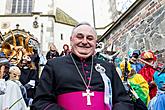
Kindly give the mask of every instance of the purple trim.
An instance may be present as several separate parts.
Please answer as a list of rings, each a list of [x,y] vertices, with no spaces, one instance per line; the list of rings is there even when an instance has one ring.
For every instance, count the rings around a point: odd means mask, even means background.
[[[85,77],[85,80],[86,82],[87,80],[86,76],[87,77],[84,70],[84,66],[82,65],[84,65],[82,61],[81,62],[82,66],[81,64],[82,68],[82,71]]]
[[[94,96],[92,96],[90,97],[91,101],[91,104],[93,105],[87,105],[87,97],[83,97],[82,94],[84,92],[71,92],[73,93],[68,93],[60,95],[57,97],[57,101],[58,105],[62,106],[64,109],[69,110],[109,110],[109,109],[104,103],[104,92],[94,92]]]

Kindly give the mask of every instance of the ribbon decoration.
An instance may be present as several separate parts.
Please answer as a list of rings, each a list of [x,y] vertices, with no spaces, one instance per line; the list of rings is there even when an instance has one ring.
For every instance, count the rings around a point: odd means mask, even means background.
[[[100,74],[103,80],[105,86],[104,87],[104,103],[108,106],[109,110],[112,110],[112,93],[111,82],[107,75],[105,73],[105,68],[99,64],[96,64],[95,68]]]

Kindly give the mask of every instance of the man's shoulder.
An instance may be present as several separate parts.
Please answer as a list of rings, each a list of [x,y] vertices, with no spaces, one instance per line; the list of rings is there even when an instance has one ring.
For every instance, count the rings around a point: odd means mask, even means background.
[[[60,56],[53,59],[51,59],[47,62],[50,63],[54,63],[52,64],[59,63],[63,63],[69,60],[69,55],[65,55],[67,56]]]
[[[19,90],[19,85],[14,82],[11,80],[7,80],[6,83],[8,88],[11,88],[9,89],[16,91],[14,90]]]
[[[102,66],[107,70],[105,71],[111,71],[116,70],[116,68],[114,64],[110,62],[102,60],[103,59],[97,59],[96,57],[95,62],[96,64],[100,64]]]
[[[96,63],[102,64],[107,66],[114,65],[114,64],[107,61],[101,59],[95,58]]]
[[[10,80],[7,80],[6,82],[8,85],[12,85],[13,86],[17,85],[14,81]]]

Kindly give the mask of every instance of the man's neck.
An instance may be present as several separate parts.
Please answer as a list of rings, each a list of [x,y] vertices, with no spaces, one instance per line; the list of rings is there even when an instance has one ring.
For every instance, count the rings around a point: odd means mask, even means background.
[[[75,59],[80,61],[84,61],[82,62],[86,61],[90,61],[92,58],[92,56],[86,57],[88,58],[83,58],[76,55],[77,54],[72,53],[72,55],[74,58]]]

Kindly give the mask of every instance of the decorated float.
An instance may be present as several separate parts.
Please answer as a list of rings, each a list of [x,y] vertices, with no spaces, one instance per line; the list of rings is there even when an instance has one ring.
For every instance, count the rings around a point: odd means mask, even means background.
[[[24,30],[25,29],[20,29],[16,28],[18,29],[9,30],[9,31],[4,33],[4,36],[1,32],[0,35],[0,51],[4,53],[12,65],[13,64],[18,64],[22,58],[24,54],[25,55],[33,55],[34,51],[35,50],[39,50],[39,43],[35,37],[29,32]]]

